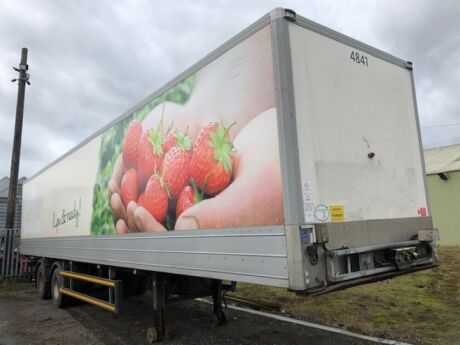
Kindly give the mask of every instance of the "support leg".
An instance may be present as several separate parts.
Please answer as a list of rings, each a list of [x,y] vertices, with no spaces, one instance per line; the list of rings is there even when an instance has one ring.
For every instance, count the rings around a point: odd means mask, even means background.
[[[215,321],[215,325],[217,326],[225,324],[226,320],[225,314],[224,313],[222,309],[222,281],[220,280],[212,280],[212,285],[211,287],[212,291],[213,305]]]
[[[164,315],[165,305],[165,281],[164,274],[154,272],[152,275],[152,282],[153,304],[153,326],[148,328],[147,333],[147,338],[150,343],[154,343],[163,340],[166,336]]]

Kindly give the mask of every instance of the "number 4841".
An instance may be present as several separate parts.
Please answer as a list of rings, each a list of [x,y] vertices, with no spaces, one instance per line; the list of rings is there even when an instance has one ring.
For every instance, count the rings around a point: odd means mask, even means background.
[[[368,66],[368,60],[367,56],[364,55],[359,53],[360,52],[352,51],[350,57],[355,63],[365,65],[363,66]]]

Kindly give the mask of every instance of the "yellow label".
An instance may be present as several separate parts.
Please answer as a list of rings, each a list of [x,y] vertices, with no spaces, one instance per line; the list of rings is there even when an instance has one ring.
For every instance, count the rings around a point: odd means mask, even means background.
[[[340,222],[344,221],[344,206],[342,205],[331,205],[329,206],[330,214],[330,218],[332,222]]]

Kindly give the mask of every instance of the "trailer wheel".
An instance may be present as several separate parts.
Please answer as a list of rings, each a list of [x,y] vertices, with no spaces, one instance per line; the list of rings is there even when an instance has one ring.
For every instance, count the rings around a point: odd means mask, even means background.
[[[65,307],[68,303],[69,299],[69,297],[61,293],[60,288],[63,287],[63,279],[61,275],[60,274],[61,269],[60,265],[56,265],[58,266],[53,270],[53,273],[51,283],[51,294],[53,303],[56,307],[61,308]]]
[[[45,299],[49,299],[51,296],[51,286],[49,281],[47,278],[45,264],[41,263],[38,268],[36,278],[36,284],[38,292],[39,298],[44,300]]]
[[[163,339],[159,339],[159,336],[158,332],[156,328],[152,326],[152,327],[147,328],[147,340],[149,344],[153,344],[162,340]],[[170,338],[171,336],[171,331],[168,325],[164,325],[164,339]]]
[[[157,342],[158,340],[158,332],[156,328],[154,327],[149,327],[147,330],[147,340],[149,344],[153,344]]]

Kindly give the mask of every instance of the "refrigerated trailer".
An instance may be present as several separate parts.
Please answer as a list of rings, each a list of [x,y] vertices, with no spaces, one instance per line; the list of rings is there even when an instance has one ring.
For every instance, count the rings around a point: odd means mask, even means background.
[[[149,331],[151,342],[165,336],[163,316],[165,303],[170,296],[185,297],[212,294],[218,323],[222,323],[221,292],[235,286],[221,281],[244,282],[285,288],[301,294],[320,294],[437,266],[435,246],[437,231],[433,228],[427,191],[415,92],[412,64],[306,19],[287,9],[276,8],[138,104],[26,181],[23,194],[21,253],[37,260],[37,285],[42,298],[52,297],[56,306],[62,306],[66,298],[75,297],[113,311],[119,311],[122,296],[142,292],[146,281],[153,288],[155,325]],[[173,136],[176,151],[187,156],[188,161],[170,180],[172,149],[165,144]],[[107,300],[86,290],[82,282],[108,288]],[[180,210],[187,187],[193,196],[185,210]],[[152,164],[146,174],[145,159],[161,156],[161,163]],[[147,142],[147,152],[140,147]]]

